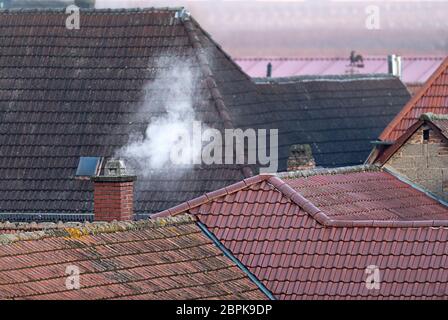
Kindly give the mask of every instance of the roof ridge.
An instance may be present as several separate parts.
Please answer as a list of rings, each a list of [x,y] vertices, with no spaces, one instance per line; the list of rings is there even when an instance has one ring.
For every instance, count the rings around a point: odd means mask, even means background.
[[[222,47],[218,42],[214,40],[211,34],[200,25],[197,21],[197,20],[192,17],[191,18],[192,20],[195,24],[198,29],[212,42],[215,46],[228,60],[235,68],[237,68],[246,79],[250,80],[252,79],[243,69],[237,62],[236,64],[236,59],[232,58]]]
[[[104,222],[84,223],[78,226],[71,226],[66,224],[55,229],[49,229],[37,231],[8,234],[0,234],[0,244],[10,244],[20,241],[39,240],[47,238],[56,238],[60,237],[73,238],[77,238],[90,235],[121,232],[136,230],[153,229],[169,226],[188,224],[196,222],[196,219],[190,215],[186,214],[177,216],[163,217],[156,219],[150,219],[135,221],[124,221]]]
[[[279,190],[284,196],[288,198],[306,212],[320,224],[326,227],[371,227],[394,228],[405,228],[428,227],[435,227],[448,228],[448,220],[413,220],[405,221],[389,220],[391,221],[383,220],[335,220],[331,218],[323,211],[317,207],[310,201],[304,197],[287,183],[277,176],[274,176],[267,181]],[[391,175],[397,179],[397,177],[391,174]],[[410,186],[414,188],[411,184]]]
[[[269,60],[276,61],[290,61],[299,60],[319,61],[323,60],[338,61],[349,61],[350,59],[349,57],[335,56],[314,56],[292,57],[283,57],[279,56],[275,57],[261,57],[250,56],[246,57],[235,57],[235,60],[240,61],[265,61]],[[420,55],[401,55],[402,59],[409,60],[442,60],[446,57],[443,55]],[[372,55],[370,56],[363,56],[364,60],[382,60],[387,61],[388,58],[387,55]]]
[[[444,71],[448,69],[448,55],[442,63],[426,82],[422,88],[415,94],[403,108],[394,118],[387,126],[383,131],[379,137],[379,139],[384,141],[387,137],[394,129],[400,120],[410,112],[410,111],[415,105],[424,95],[431,87],[435,81],[437,81]]]
[[[81,12],[89,14],[95,14],[118,13],[124,13],[122,14],[131,13],[137,13],[160,12],[176,12],[180,11],[185,8],[181,6],[177,7],[157,7],[119,8],[79,8]],[[30,13],[61,13],[66,14],[66,6],[59,8],[16,8],[0,9],[0,14],[7,14]]]
[[[35,221],[29,222],[14,222],[6,221],[4,222],[0,222],[0,233],[2,230],[21,231],[34,231],[41,230],[58,229],[62,229],[68,227],[80,227],[85,223],[79,222],[65,222],[59,221],[58,223],[52,222],[39,222]]]
[[[158,213],[151,216],[151,218],[155,218],[171,216],[175,216],[183,212],[193,209],[213,200],[239,191],[258,183],[262,182],[267,180],[273,176],[272,174],[260,174],[255,176],[247,178],[241,181],[226,187],[207,193],[199,197],[183,203],[171,208]]]
[[[253,185],[266,181],[274,187],[284,196],[301,208],[320,224],[326,227],[373,227],[396,228],[436,227],[448,228],[448,220],[420,220],[400,221],[394,220],[390,221],[380,220],[333,220],[323,211],[293,188],[278,175],[268,174],[264,174],[249,178],[232,185],[206,194],[202,196],[151,216],[151,219],[155,219],[173,216],[177,216],[183,213],[188,214],[189,210],[196,208],[214,200],[242,190]],[[369,171],[376,172],[383,169],[373,165],[361,165],[363,166],[348,167],[333,169],[324,169],[320,172],[337,172],[341,173],[360,172],[365,172]],[[389,174],[396,179],[399,179],[390,173]],[[358,171],[353,171],[357,169],[358,167]],[[364,171],[359,171],[363,169],[364,167]]]
[[[263,77],[253,78],[253,81],[257,84],[282,84],[302,82],[325,81],[344,82],[366,80],[377,80],[392,79],[396,77],[386,73],[383,74],[379,73],[367,73],[365,74],[358,74],[350,75],[352,74],[336,75],[307,75],[295,76],[271,78]]]
[[[202,71],[206,78],[206,83],[208,88],[215,103],[215,106],[221,119],[224,123],[225,128],[235,128],[229,112],[225,104],[224,99],[220,91],[215,78],[211,69],[207,56],[204,52],[201,41],[198,35],[197,35],[195,26],[197,24],[193,22],[191,17],[183,20],[184,25],[186,29],[187,35],[194,50],[195,54],[197,58]]]
[[[361,172],[377,172],[383,170],[379,166],[371,164],[365,164],[363,165],[351,166],[335,168],[319,168],[304,170],[293,171],[278,173],[276,175],[277,177],[285,179],[290,179],[304,177],[309,177],[319,175],[328,175],[343,174]]]

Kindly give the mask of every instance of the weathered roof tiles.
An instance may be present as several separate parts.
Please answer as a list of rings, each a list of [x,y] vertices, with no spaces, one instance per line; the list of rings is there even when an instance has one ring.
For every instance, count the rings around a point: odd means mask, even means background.
[[[311,171],[303,173],[285,174],[282,179],[275,176],[258,176],[227,188],[216,191],[182,206],[160,213],[160,216],[175,215],[187,212],[194,215],[279,299],[448,299],[448,277],[446,243],[448,239],[448,208],[432,198],[377,167],[362,166],[349,168]],[[375,268],[379,273],[380,281],[377,289],[371,289],[366,285],[368,268]]]
[[[203,234],[191,216],[186,215],[172,218],[131,222],[99,223],[86,224],[82,226],[42,231],[0,235],[0,299],[98,300],[107,299],[267,299],[259,287],[252,282],[247,275],[217,248],[212,241]],[[67,286],[67,282],[79,274],[79,287]]]
[[[32,10],[0,11],[0,118],[0,219],[4,221],[55,221],[92,220],[93,186],[88,180],[74,179],[80,157],[112,157],[122,147],[127,145],[133,135],[143,135],[151,119],[164,114],[164,98],[154,93],[159,91],[154,86],[155,80],[168,77],[163,71],[179,61],[188,60],[189,66],[199,74],[191,103],[197,120],[215,129],[223,129],[231,120],[220,92],[224,86],[245,88],[242,93],[228,92],[234,104],[256,103],[258,99],[253,84],[229,59],[204,32],[193,18],[185,16],[180,8],[150,8],[122,10],[81,10],[81,29],[67,30],[65,23],[67,16],[64,10]],[[136,182],[135,211],[142,218],[202,194],[243,179],[248,172],[240,165],[211,165],[202,167],[153,170]],[[151,107],[148,111],[141,107],[145,91],[151,98]],[[216,85],[215,77],[220,77],[220,82]]]
[[[64,24],[67,16],[64,10],[0,11],[0,121],[0,221],[83,221],[92,219],[93,199],[92,184],[87,180],[74,179],[80,157],[112,157],[136,135],[144,137],[149,122],[165,112],[165,99],[157,94],[156,80],[168,78],[163,72],[184,58],[191,62],[191,69],[197,72],[192,104],[196,119],[215,129],[234,128],[279,129],[279,171],[286,170],[291,146],[299,144],[310,144],[318,166],[333,167],[363,163],[370,150],[370,144],[410,96],[400,79],[384,76],[346,76],[348,80],[308,79],[292,84],[256,84],[244,73],[195,20],[179,8],[150,8],[123,10],[81,10],[81,29],[69,31]],[[257,172],[258,168],[239,165],[200,165],[192,169],[175,168],[148,171],[144,178],[141,174],[135,185],[135,211],[138,218],[143,218],[212,191],[239,181]],[[150,110],[141,110],[144,93],[151,98]],[[165,91],[170,95],[170,88],[168,84]]]

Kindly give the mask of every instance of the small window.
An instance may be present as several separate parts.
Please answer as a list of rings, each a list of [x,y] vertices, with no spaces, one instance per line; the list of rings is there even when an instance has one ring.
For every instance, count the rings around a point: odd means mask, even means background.
[[[427,142],[428,140],[429,142],[430,136],[430,130],[428,129],[424,129],[423,132],[423,141]]]
[[[100,167],[101,159],[103,158],[99,157],[81,157],[79,161],[78,167],[76,172],[76,176],[81,177],[91,176],[95,176],[98,172]]]

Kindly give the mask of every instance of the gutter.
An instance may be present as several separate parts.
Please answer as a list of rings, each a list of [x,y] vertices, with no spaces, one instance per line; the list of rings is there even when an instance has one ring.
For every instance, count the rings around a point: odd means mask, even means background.
[[[250,279],[270,300],[276,300],[272,294],[257,278],[257,277],[250,272],[247,267],[242,264],[223,244],[218,240],[214,234],[210,232],[204,224],[198,221],[196,223],[203,233],[223,252],[225,256],[232,260]]]

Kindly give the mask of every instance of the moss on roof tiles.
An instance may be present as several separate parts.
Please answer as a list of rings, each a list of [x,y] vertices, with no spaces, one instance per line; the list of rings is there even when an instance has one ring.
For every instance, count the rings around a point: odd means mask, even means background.
[[[56,237],[77,238],[89,235],[94,235],[108,233],[124,232],[126,231],[150,229],[160,228],[172,226],[177,226],[185,224],[190,224],[196,222],[195,218],[190,215],[182,215],[178,216],[154,219],[150,219],[137,221],[115,221],[110,223],[104,222],[97,222],[91,223],[87,222],[82,224],[76,223],[70,223],[54,225],[53,228],[29,232],[24,231],[11,234],[0,234],[0,244],[9,244],[20,241],[40,240],[41,239]],[[5,223],[4,225],[13,225],[15,224]]]
[[[430,113],[425,113],[420,116],[420,120],[427,121],[444,120],[448,120],[448,115],[446,114],[436,114],[429,112]]]
[[[303,177],[307,177],[319,175],[329,175],[344,174],[360,172],[374,172],[381,171],[380,167],[373,165],[360,165],[358,166],[354,166],[335,168],[320,168],[305,170],[294,171],[281,173],[278,173],[277,176],[284,179],[291,179]]]

